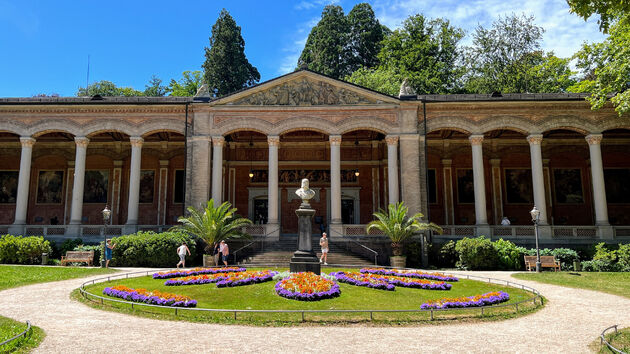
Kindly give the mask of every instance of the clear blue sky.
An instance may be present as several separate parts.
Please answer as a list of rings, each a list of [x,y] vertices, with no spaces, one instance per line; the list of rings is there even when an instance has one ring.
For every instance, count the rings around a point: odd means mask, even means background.
[[[222,8],[226,8],[241,27],[248,59],[259,71],[264,81],[293,70],[310,29],[319,20],[323,7],[331,2],[341,5],[347,13],[359,1],[349,0],[328,1],[324,0],[296,1],[281,0],[255,1],[246,0],[166,1],[68,1],[0,0],[0,97],[27,97],[41,93],[74,96],[79,86],[85,86],[88,53],[90,57],[90,81],[109,80],[120,86],[130,86],[142,90],[153,73],[167,82],[172,78],[179,79],[184,70],[200,70],[211,29]],[[600,41],[604,38],[599,32],[594,18],[586,22],[569,12],[565,0],[527,0],[519,2],[518,8],[511,7],[515,2],[502,0],[442,0],[369,0],[381,22],[394,30],[409,15],[422,13],[429,17],[447,17],[455,25],[467,30],[466,44],[477,25],[489,26],[499,15],[524,12],[535,16],[537,24],[545,27],[544,48],[553,51],[560,56],[569,56],[578,49],[583,41]]]

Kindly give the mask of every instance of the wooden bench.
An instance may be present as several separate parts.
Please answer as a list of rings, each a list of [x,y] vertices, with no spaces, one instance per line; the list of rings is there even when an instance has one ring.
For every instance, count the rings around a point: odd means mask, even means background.
[[[87,262],[88,266],[92,266],[94,255],[94,251],[67,251],[65,256],[61,256],[61,264],[62,266],[68,263],[74,263]]]
[[[546,267],[550,268],[554,268],[554,271],[558,271],[562,269],[559,261],[555,260],[555,256],[540,256],[541,268],[545,268]],[[529,256],[525,255],[524,258],[526,270],[529,271],[536,270],[536,256]]]

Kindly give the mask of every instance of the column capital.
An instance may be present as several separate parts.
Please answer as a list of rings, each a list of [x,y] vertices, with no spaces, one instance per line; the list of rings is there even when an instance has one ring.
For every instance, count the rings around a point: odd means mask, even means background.
[[[122,160],[114,160],[113,163],[114,167],[122,167],[124,163],[124,161]]]
[[[22,146],[23,147],[27,147],[32,148],[34,145],[36,141],[37,140],[31,137],[20,137],[20,142]]]
[[[387,145],[395,145],[397,144],[399,140],[399,136],[395,135],[387,135],[385,138]]]
[[[602,134],[590,134],[585,137],[585,139],[589,145],[600,145],[602,140],[603,136]]]
[[[443,166],[448,166],[449,168],[452,164],[452,159],[442,159],[441,162]]]
[[[330,135],[329,138],[330,144],[333,145],[341,145],[342,138],[341,135]]]
[[[499,167],[500,165],[501,159],[490,159],[489,161],[491,165],[491,166],[495,167]]]
[[[280,142],[280,137],[278,136],[267,136],[267,139],[269,146],[278,146]]]
[[[168,167],[170,162],[169,160],[159,160],[159,163],[160,167]]]
[[[189,136],[188,139],[189,142],[195,142],[202,141],[209,142],[211,141],[211,137],[210,136],[206,136],[202,135],[200,136]]]
[[[212,142],[213,146],[218,147],[223,147],[225,143],[225,138],[222,136],[213,136],[212,138]]]
[[[75,139],[74,139],[77,146],[78,147],[86,148],[87,147],[90,140],[86,137],[75,137]]]
[[[541,144],[543,139],[543,135],[541,134],[531,134],[526,137],[526,138],[529,144],[532,145],[539,145]]]
[[[469,140],[471,144],[472,145],[482,145],[482,144],[484,140],[484,135],[480,134],[478,135],[473,135],[469,136]]]
[[[139,137],[130,137],[130,143],[132,147],[142,147],[144,140],[143,138]]]

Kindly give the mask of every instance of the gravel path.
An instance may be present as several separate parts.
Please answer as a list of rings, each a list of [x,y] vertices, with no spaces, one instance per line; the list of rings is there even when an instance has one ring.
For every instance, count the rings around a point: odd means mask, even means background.
[[[606,327],[616,324],[626,327],[630,326],[630,299],[598,292],[560,287],[513,279],[505,272],[470,273],[509,280],[537,288],[550,301],[544,309],[527,316],[499,322],[410,327],[306,327],[272,328],[162,321],[109,312],[99,311],[69,299],[69,293],[86,280],[77,279],[19,287],[0,292],[0,314],[21,321],[27,319],[45,330],[47,336],[37,349],[36,353],[102,353],[123,352],[127,353],[204,352],[259,352],[280,353],[350,352],[354,353],[375,352],[473,352],[574,353],[589,352],[587,346]]]

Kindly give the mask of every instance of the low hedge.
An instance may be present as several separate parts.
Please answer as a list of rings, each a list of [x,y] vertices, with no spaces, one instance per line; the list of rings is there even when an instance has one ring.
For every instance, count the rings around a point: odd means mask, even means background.
[[[31,236],[29,237],[15,236],[7,234],[7,235],[0,236],[0,263],[13,264],[40,264],[42,252],[50,254],[52,251],[49,241],[45,240],[42,236]]]
[[[498,253],[493,245],[492,241],[483,236],[480,236],[476,238],[468,238],[466,237],[458,241],[457,241],[455,249],[459,255],[459,260],[456,265],[460,268],[471,270],[493,270],[498,268],[499,260]]]
[[[112,239],[112,243],[115,245],[110,266],[139,267],[173,267],[179,262],[179,258],[176,252],[177,248],[185,241],[191,253],[187,260],[192,261],[196,255],[196,243],[194,237],[184,233],[170,231],[161,233],[147,232],[140,232],[133,234],[117,237]]]

